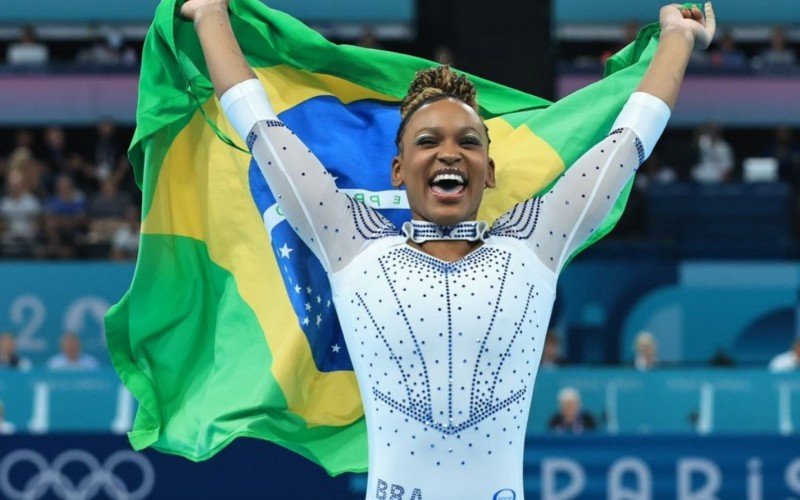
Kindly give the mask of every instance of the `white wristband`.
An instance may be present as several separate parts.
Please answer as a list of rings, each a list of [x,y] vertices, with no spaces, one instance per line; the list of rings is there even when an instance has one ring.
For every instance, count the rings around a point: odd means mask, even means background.
[[[670,117],[671,113],[669,106],[659,98],[645,92],[634,92],[629,99],[618,116],[612,127],[612,131],[621,128],[628,128],[634,131],[644,147],[645,158],[649,157],[658,140],[663,132]]]
[[[264,120],[276,120],[277,116],[261,84],[258,79],[250,79],[239,83],[227,90],[220,98],[220,104],[227,118],[244,141],[256,122]]]

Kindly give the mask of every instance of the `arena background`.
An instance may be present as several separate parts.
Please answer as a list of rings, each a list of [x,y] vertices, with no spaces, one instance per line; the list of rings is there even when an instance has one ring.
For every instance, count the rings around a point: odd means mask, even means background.
[[[552,320],[547,363],[539,373],[529,425],[525,460],[526,494],[533,499],[759,499],[800,498],[800,378],[797,371],[782,368],[800,331],[800,275],[797,192],[800,187],[800,8],[795,0],[774,0],[768,3],[728,0],[715,5],[720,28],[711,49],[693,56],[679,102],[667,131],[639,175],[624,218],[610,236],[577,258],[563,274]],[[140,198],[124,153],[133,133],[140,52],[157,1],[44,0],[0,3],[0,333],[0,418],[0,498],[363,498],[364,476],[329,477],[310,463],[269,443],[241,439],[210,461],[199,464],[152,452],[132,453],[123,434],[132,424],[136,405],[111,368],[103,337],[103,315],[125,292],[134,269]],[[274,0],[267,3],[298,17],[334,41],[387,49],[432,58],[552,100],[599,79],[604,59],[627,43],[641,25],[657,20],[660,2],[589,1],[363,0]],[[582,398],[583,431],[552,429],[562,395]],[[81,370],[64,371],[60,350],[81,349]],[[14,343],[20,360],[11,366],[3,358]]]

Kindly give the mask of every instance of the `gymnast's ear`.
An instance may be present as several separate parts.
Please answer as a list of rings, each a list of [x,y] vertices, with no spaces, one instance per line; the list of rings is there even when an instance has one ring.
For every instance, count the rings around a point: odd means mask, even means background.
[[[493,159],[489,157],[487,168],[488,168],[487,173],[485,184],[485,188],[493,188],[496,186],[495,169],[495,163]]]
[[[392,159],[391,170],[391,182],[393,186],[399,189],[404,184],[402,164],[401,162],[399,153]]]

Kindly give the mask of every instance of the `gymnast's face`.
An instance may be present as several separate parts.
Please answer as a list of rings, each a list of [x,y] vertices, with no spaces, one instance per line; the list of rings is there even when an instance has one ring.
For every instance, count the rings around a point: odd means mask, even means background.
[[[392,164],[392,182],[395,187],[405,186],[413,219],[433,222],[443,226],[476,219],[485,187],[495,187],[494,162],[488,155],[488,138],[484,124],[476,112],[466,104],[456,99],[446,98],[422,106],[409,119],[400,144],[400,149]]]

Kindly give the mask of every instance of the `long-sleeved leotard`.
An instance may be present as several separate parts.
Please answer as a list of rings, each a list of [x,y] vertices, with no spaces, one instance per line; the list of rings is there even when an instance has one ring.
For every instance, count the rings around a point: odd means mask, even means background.
[[[367,499],[523,498],[522,462],[525,431],[535,375],[553,303],[556,278],[566,259],[592,234],[659,135],[649,134],[643,144],[630,113],[623,112],[618,129],[581,157],[545,195],[518,204],[486,231],[484,223],[465,222],[447,230],[453,233],[479,232],[484,244],[456,262],[445,262],[408,245],[407,240],[441,230],[431,224],[411,222],[400,231],[376,211],[338,190],[330,174],[296,136],[276,119],[259,121],[248,135],[248,143],[289,224],[322,261],[331,282],[333,298],[360,388],[367,422],[370,461]]]

